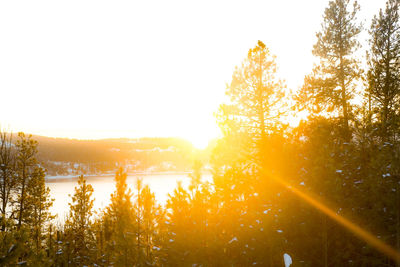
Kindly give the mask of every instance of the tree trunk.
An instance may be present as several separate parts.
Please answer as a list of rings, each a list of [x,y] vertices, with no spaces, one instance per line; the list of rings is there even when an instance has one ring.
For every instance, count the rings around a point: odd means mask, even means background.
[[[399,187],[399,183],[396,183],[396,206],[395,204],[396,212],[396,247],[397,251],[400,251],[400,204]],[[400,267],[400,261],[397,261],[396,264],[397,267]]]
[[[323,245],[324,253],[323,251],[324,259],[324,267],[328,267],[328,236],[327,223],[327,219],[326,215],[323,215]]]
[[[345,82],[343,64],[343,59],[341,55],[340,58],[340,74],[341,94],[341,98],[343,114],[344,137],[345,141],[349,141],[350,139],[349,122],[349,118],[347,100],[347,95]]]
[[[22,219],[24,207],[25,195],[25,189],[26,175],[26,171],[25,164],[23,165],[22,180],[22,186],[21,191],[20,206],[18,222],[18,227],[16,228],[20,229],[22,223]]]

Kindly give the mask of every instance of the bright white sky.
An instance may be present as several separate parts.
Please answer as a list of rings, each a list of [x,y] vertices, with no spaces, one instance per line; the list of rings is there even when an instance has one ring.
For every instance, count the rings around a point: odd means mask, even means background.
[[[311,50],[315,40],[315,32],[319,30],[327,0],[274,0],[254,1],[250,0],[198,1],[131,1],[74,0],[62,1],[0,1],[0,125],[14,130],[49,136],[89,139],[116,137],[173,136],[185,137],[199,146],[204,145],[219,133],[213,114],[223,100],[226,85],[230,80],[234,67],[240,64],[249,49],[255,46],[258,40],[262,40],[276,55],[281,77],[285,79],[289,87],[295,89],[301,85],[303,78],[312,68]],[[384,0],[361,0],[362,17],[369,29],[370,19],[385,4]]]

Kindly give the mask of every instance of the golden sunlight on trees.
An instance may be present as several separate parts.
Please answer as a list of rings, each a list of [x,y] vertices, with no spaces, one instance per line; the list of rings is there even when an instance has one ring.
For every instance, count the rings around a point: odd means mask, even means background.
[[[331,0],[327,6],[313,51],[319,62],[304,81],[303,87],[295,94],[289,94],[283,81],[277,78],[275,57],[261,40],[250,50],[240,66],[235,69],[226,89],[227,101],[221,105],[216,117],[224,135],[205,151],[199,152],[186,145],[154,147],[154,138],[128,147],[122,152],[129,156],[129,150],[142,153],[138,164],[128,164],[124,157],[110,165],[115,171],[115,189],[105,207],[95,211],[94,187],[90,185],[108,177],[80,176],[70,200],[67,219],[56,222],[50,211],[53,202],[45,179],[46,171],[38,158],[40,147],[32,136],[19,133],[16,140],[7,132],[0,130],[0,266],[144,266],[400,266],[400,105],[400,41],[399,0],[387,0],[386,6],[371,20],[368,51],[364,58],[357,54],[362,29],[357,18],[360,7],[355,0]],[[184,173],[174,189],[169,191],[165,202],[157,201],[157,188],[146,183],[147,174],[155,157],[165,160],[162,150],[168,152],[169,157],[185,158],[183,166],[192,161],[191,171]],[[309,110],[310,116],[295,126],[285,125],[284,114],[296,108]],[[94,152],[82,158],[95,163],[107,158],[91,156]],[[363,58],[367,61],[367,72],[360,71]],[[103,146],[115,153],[120,148]],[[181,151],[178,157],[172,153],[178,147]],[[48,146],[40,152],[52,150]]]
[[[266,135],[280,124],[280,117],[285,111],[285,103],[284,98],[285,94],[283,82],[276,78],[276,68],[275,57],[271,55],[269,50],[264,43],[259,40],[257,46],[249,50],[247,58],[243,62],[241,66],[236,68],[231,81],[227,88],[226,93],[229,97],[231,102],[229,104],[221,106],[221,113],[236,124],[242,129],[234,128],[234,130],[245,131],[254,138],[258,138],[262,142],[266,140]]]
[[[287,102],[285,98],[285,86],[283,82],[276,77],[276,68],[275,57],[271,55],[269,50],[264,43],[258,41],[257,46],[249,50],[248,55],[243,62],[241,66],[236,68],[233,74],[231,83],[227,87],[226,93],[230,100],[229,103],[221,105],[218,115],[218,120],[225,138],[220,140],[216,148],[219,152],[214,154],[214,168],[219,164],[222,168],[225,164],[232,165],[235,161],[239,165],[243,163],[243,156],[251,154],[256,159],[266,161],[268,157],[271,160],[271,146],[268,145],[276,134],[283,131],[285,127],[281,120],[284,114],[288,111]]]
[[[318,113],[324,111],[336,114],[340,113],[344,134],[346,139],[350,139],[349,122],[352,117],[352,108],[351,101],[354,97],[356,82],[360,77],[361,73],[358,64],[359,60],[355,58],[354,53],[360,46],[357,37],[361,31],[361,27],[355,19],[360,8],[357,1],[343,0],[329,1],[329,6],[325,11],[321,31],[317,33],[317,41],[313,49],[313,53],[320,61],[311,74],[305,78],[305,83],[299,94],[298,100],[301,105],[308,106],[309,109]]]
[[[114,252],[106,259],[106,262],[114,262],[120,266],[127,266],[133,264],[136,258],[135,247],[132,245],[136,243],[136,238],[133,233],[135,232],[135,225],[133,224],[135,217],[135,213],[132,201],[132,192],[127,188],[126,179],[127,176],[122,169],[119,169],[115,176],[116,186],[116,190],[111,196],[111,203],[107,208],[103,216],[104,229],[106,237],[105,244],[106,242],[106,251],[110,251]]]
[[[1,208],[1,230],[4,232],[6,228],[8,217],[7,211],[9,207],[11,200],[12,191],[15,187],[15,174],[13,168],[15,161],[15,156],[12,150],[12,135],[0,130],[0,158],[1,162],[0,167],[1,176],[0,181],[0,186]]]
[[[369,85],[367,93],[369,98],[369,108],[370,116],[379,116],[378,121],[381,121],[381,125],[378,125],[379,130],[379,134],[384,141],[392,140],[399,125],[397,118],[399,108],[400,92],[400,73],[399,69],[400,55],[400,38],[399,1],[392,0],[387,2],[385,10],[381,10],[378,15],[373,19],[370,31],[371,36],[370,41],[371,48],[368,54],[369,68],[367,77]]]
[[[81,175],[78,181],[78,185],[75,189],[75,193],[71,198],[72,202],[69,204],[70,208],[70,212],[65,223],[65,234],[70,241],[67,245],[67,261],[77,265],[86,265],[90,263],[89,258],[94,245],[92,231],[93,202],[92,193],[93,195],[93,189],[91,185],[86,182],[85,178]]]

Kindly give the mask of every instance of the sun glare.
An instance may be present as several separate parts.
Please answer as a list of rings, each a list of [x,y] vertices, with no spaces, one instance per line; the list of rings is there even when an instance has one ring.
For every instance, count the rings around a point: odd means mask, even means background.
[[[211,139],[205,136],[200,135],[198,136],[193,136],[193,137],[189,139],[195,148],[200,149],[205,149],[208,145],[211,140]]]
[[[400,266],[400,199],[399,167],[400,136],[399,119],[400,81],[400,0],[307,0],[255,1],[119,0],[73,0],[65,1],[39,0],[35,1],[0,1],[0,240],[0,266],[286,266]]]

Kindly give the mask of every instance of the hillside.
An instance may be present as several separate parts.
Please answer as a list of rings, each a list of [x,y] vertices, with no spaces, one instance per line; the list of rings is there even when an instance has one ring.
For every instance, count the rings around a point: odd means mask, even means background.
[[[126,138],[114,139],[92,140],[83,140],[37,136],[32,137],[38,141],[38,158],[47,170],[48,175],[73,175],[82,173],[85,174],[102,174],[115,171],[118,166],[125,166],[129,172],[140,171],[186,171],[190,169],[192,165],[194,156],[200,157],[204,157],[204,152],[198,150],[189,142],[180,138],[144,138],[130,139]]]

